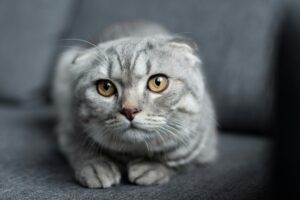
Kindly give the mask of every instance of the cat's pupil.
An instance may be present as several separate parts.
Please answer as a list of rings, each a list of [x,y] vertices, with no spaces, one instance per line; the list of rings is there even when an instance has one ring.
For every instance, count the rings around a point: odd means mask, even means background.
[[[155,80],[155,84],[158,86],[160,86],[161,82],[161,78],[159,77],[158,76]]]
[[[109,90],[109,89],[111,86],[112,85],[108,82],[105,82],[103,86],[103,87],[105,90]]]

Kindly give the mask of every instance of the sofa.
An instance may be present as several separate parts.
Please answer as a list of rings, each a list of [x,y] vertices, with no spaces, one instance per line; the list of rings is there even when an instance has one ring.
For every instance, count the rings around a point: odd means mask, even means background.
[[[287,27],[298,27],[299,14],[290,14],[300,12],[297,1],[263,0],[244,1],[232,0],[225,1],[211,0],[162,1],[130,0],[126,1],[108,0],[50,0],[29,0],[25,1],[8,0],[0,2],[0,157],[0,199],[118,199],[122,200],[143,199],[206,199],[239,200],[266,199],[274,197],[274,188],[278,187],[274,182],[275,165],[281,161],[274,161],[278,141],[275,136],[280,133],[278,113],[288,114],[280,111],[280,92],[285,91],[280,74],[287,74],[283,68],[289,59],[288,55],[293,55],[293,49],[280,44],[293,43],[297,35],[289,33],[295,30]],[[217,113],[219,136],[219,156],[216,162],[176,175],[168,184],[144,187],[130,184],[125,177],[121,185],[106,189],[88,189],[81,186],[75,181],[71,168],[59,151],[54,132],[56,119],[50,95],[53,70],[59,53],[70,46],[79,44],[65,39],[78,39],[89,40],[106,27],[114,23],[139,19],[157,22],[165,26],[174,33],[193,39],[199,45],[199,52],[204,64],[204,71],[208,88],[211,93]],[[288,80],[290,75],[286,75],[282,80]]]

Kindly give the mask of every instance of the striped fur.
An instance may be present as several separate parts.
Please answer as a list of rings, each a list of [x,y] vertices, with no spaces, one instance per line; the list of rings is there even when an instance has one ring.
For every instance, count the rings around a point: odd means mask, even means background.
[[[174,168],[197,162],[203,163],[212,161],[216,155],[216,127],[214,109],[205,85],[201,68],[201,61],[198,56],[194,43],[170,34],[163,28],[154,24],[140,23],[114,26],[117,30],[122,32],[122,27],[130,25],[135,34],[121,36],[120,32],[115,38],[111,38],[87,49],[79,48],[73,48],[63,53],[58,63],[55,78],[53,82],[54,87],[53,94],[59,119],[58,130],[58,139],[62,150],[65,154],[74,169],[77,180],[82,184],[88,187],[108,187],[120,183],[120,173],[123,169],[128,170],[129,180],[137,184],[149,185],[168,182]],[[168,89],[159,94],[147,90],[147,82],[150,76],[155,74],[163,74],[167,76],[169,81]],[[116,87],[118,93],[110,97],[103,97],[97,93],[95,83],[98,79],[110,79]],[[132,104],[141,110],[131,123],[119,112],[123,104]],[[153,30],[147,32],[142,30]]]

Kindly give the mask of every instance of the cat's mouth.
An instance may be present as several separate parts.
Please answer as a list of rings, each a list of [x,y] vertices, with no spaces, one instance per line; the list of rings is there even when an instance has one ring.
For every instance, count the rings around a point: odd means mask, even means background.
[[[129,131],[140,132],[146,133],[151,132],[149,128],[150,127],[146,127],[142,125],[144,124],[134,122],[130,122],[126,128],[125,127],[125,131]]]
[[[142,131],[146,131],[146,130],[139,126],[135,123],[131,122],[131,124],[130,122],[126,130],[133,130]]]
[[[139,142],[143,142],[147,138],[148,140],[155,136],[156,135],[152,133],[149,130],[145,129],[142,128],[135,125],[131,123],[131,125],[126,128],[120,136],[122,138],[125,140]]]

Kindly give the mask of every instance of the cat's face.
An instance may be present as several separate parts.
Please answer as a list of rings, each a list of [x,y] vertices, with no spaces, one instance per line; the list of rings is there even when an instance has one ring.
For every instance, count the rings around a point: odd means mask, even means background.
[[[159,140],[159,138],[177,141],[178,131],[188,124],[188,116],[198,112],[201,107],[201,98],[203,90],[203,82],[199,69],[200,61],[194,53],[194,49],[188,44],[171,38],[159,37],[145,39],[129,38],[101,44],[96,48],[90,49],[83,52],[74,60],[74,67],[73,71],[76,76],[74,80],[74,98],[76,99],[78,111],[78,116],[86,131],[94,140],[105,146],[111,147],[116,144],[123,148],[128,148],[121,145],[125,143],[134,145],[149,141]],[[161,143],[157,142],[158,147]]]

